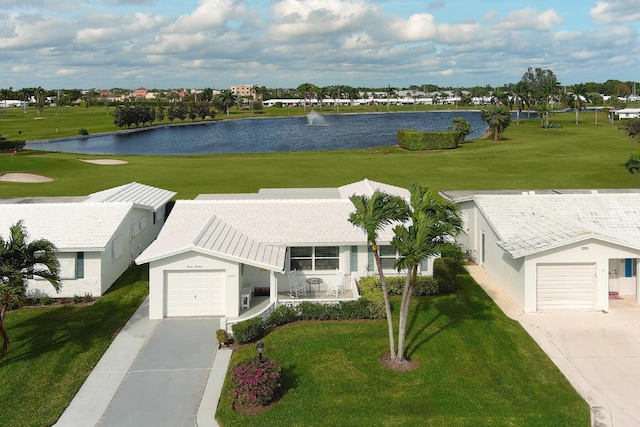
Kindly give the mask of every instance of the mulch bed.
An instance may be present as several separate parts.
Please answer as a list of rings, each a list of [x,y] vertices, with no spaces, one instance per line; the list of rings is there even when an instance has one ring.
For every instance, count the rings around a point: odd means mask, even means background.
[[[417,360],[407,358],[403,363],[399,364],[395,361],[390,359],[390,353],[385,353],[379,360],[381,364],[386,368],[398,372],[409,372],[417,369],[420,365]]]
[[[281,393],[277,392],[274,397],[274,398],[269,404],[261,406],[247,406],[241,405],[237,402],[233,402],[233,408],[237,413],[245,415],[255,415],[263,413],[267,411],[276,405],[280,401],[281,397]]]

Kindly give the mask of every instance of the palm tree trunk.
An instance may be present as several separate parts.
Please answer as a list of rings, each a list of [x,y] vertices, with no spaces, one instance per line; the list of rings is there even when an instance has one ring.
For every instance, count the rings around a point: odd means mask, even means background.
[[[390,349],[390,359],[396,361],[397,357],[395,349],[395,339],[394,335],[392,313],[391,304],[388,291],[384,277],[382,266],[378,251],[378,248],[376,244],[372,244],[372,248],[374,255],[380,278],[386,314],[387,319],[389,339]]]
[[[4,358],[7,352],[10,342],[9,337],[4,327],[4,320],[8,307],[8,303],[3,303],[0,307],[0,337],[2,337],[3,341],[2,347],[0,349],[0,361]]]
[[[579,110],[576,106],[576,125],[580,124],[579,123]]]
[[[406,361],[405,349],[406,331],[408,316],[410,309],[410,304],[413,293],[413,290],[415,286],[415,274],[417,271],[417,266],[412,266],[407,273],[406,283],[403,292],[402,300],[399,317],[398,340],[397,363],[400,364]]]

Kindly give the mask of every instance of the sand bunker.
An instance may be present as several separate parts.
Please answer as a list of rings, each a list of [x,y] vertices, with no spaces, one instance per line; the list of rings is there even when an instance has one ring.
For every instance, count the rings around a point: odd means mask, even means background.
[[[9,182],[31,183],[35,183],[50,182],[54,180],[44,176],[34,174],[26,173],[7,173],[0,175],[0,181]]]
[[[79,159],[80,161],[88,163],[103,165],[116,165],[127,164],[128,162],[126,161],[114,159],[99,159],[91,160],[83,159]]]

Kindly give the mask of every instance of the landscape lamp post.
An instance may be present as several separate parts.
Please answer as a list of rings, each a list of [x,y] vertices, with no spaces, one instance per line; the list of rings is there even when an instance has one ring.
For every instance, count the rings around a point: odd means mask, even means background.
[[[259,356],[259,360],[261,363],[264,362],[263,357],[263,353],[264,343],[260,341],[260,342],[257,343],[256,348]]]

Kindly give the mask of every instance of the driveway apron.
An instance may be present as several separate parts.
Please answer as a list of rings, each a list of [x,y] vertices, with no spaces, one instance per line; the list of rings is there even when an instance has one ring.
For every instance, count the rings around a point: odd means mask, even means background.
[[[192,426],[196,425],[196,415],[217,347],[215,332],[219,327],[219,318],[181,318],[162,320],[144,346],[99,422],[99,426],[138,427],[150,426],[159,427]]]

